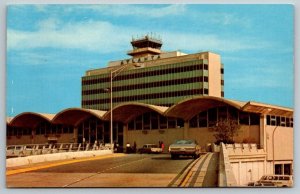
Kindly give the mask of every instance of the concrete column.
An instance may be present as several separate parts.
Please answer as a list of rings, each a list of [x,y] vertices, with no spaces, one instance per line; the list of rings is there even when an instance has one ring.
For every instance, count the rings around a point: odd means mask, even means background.
[[[128,139],[128,124],[123,124],[123,148],[126,148],[126,146]]]
[[[36,129],[31,129],[31,137],[30,138],[31,138],[31,144],[34,144],[35,143],[35,131],[36,131]],[[31,138],[32,137],[32,138]]]
[[[242,169],[241,171],[242,166],[242,162],[240,161],[239,160],[238,167],[238,178],[237,176],[238,179],[237,181],[239,186],[241,183]]]
[[[77,127],[74,126],[73,134],[74,142],[74,143],[78,143],[78,127],[76,126]]]
[[[266,124],[266,115],[261,115],[260,118],[260,143],[259,141],[260,145],[260,148],[264,150],[265,152],[266,150],[266,128],[265,130]]]
[[[188,139],[188,133],[189,125],[189,121],[185,121],[184,124],[183,135],[183,139]]]

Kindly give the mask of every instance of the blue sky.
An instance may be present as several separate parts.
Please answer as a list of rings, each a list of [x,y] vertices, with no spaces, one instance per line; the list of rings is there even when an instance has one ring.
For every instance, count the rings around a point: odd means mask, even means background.
[[[81,78],[87,70],[106,66],[109,61],[127,58],[126,52],[131,49],[130,40],[134,37],[152,33],[160,36],[164,43],[162,49],[166,51],[180,50],[187,53],[193,53],[203,51],[210,51],[220,54],[225,67],[225,98],[246,101],[253,101],[289,107],[293,107],[294,101],[294,68],[293,59],[294,29],[293,24],[294,10],[291,5],[194,5],[175,4],[171,5],[10,5],[7,9],[7,97],[6,115],[13,116],[26,111],[49,113],[56,113],[65,108],[81,106]]]

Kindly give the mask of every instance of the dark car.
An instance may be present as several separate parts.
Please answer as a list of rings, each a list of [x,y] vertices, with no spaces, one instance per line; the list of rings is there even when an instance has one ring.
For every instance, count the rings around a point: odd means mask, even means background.
[[[197,142],[198,141],[192,140],[177,140],[177,141],[170,145],[169,147],[169,151],[172,159],[178,158],[180,156],[191,156],[195,158],[198,158],[200,155],[200,148]]]

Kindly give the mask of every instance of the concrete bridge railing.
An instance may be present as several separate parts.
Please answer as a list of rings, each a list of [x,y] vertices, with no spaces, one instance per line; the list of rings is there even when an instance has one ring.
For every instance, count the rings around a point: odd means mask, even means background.
[[[238,185],[236,180],[231,166],[230,163],[227,150],[225,146],[226,145],[222,143],[220,144],[219,161],[219,165],[218,182],[218,186],[221,187],[237,187]]]

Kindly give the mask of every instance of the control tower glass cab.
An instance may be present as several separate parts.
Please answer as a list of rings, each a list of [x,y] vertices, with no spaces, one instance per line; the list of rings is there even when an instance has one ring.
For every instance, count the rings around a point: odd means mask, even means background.
[[[162,41],[160,39],[148,36],[147,34],[146,36],[136,39],[133,38],[131,42],[131,44],[133,48],[134,49],[126,53],[134,58],[139,57],[145,57],[153,55],[157,55],[161,54]]]

